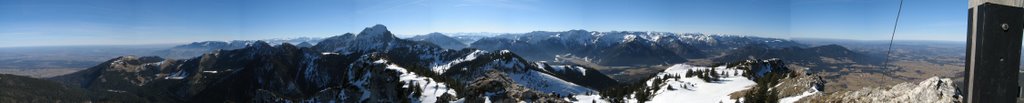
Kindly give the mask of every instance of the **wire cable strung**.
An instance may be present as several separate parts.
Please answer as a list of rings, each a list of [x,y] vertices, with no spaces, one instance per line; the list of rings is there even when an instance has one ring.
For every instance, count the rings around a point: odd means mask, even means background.
[[[889,43],[887,52],[885,56],[886,59],[885,60],[883,63],[882,67],[883,69],[887,67],[890,60],[890,56],[892,51],[894,38],[895,37],[895,33],[897,29],[898,23],[902,10],[903,2],[905,0],[900,0],[900,1],[897,14],[896,17],[893,28]]]

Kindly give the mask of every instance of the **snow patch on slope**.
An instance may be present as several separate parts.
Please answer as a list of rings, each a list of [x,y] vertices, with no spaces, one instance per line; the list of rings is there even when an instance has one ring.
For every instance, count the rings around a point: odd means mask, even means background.
[[[576,98],[576,101],[573,101],[569,99],[564,99],[567,101],[571,101],[575,103],[611,103],[611,102],[604,100],[600,95],[596,94],[593,94],[589,95],[575,95],[571,97]]]
[[[668,68],[661,73],[657,74],[656,77],[646,81],[646,85],[652,85],[656,88],[654,94],[650,100],[644,102],[661,103],[676,103],[680,102],[695,103],[731,103],[739,101],[731,98],[730,94],[740,91],[749,89],[757,84],[746,77],[733,74],[744,74],[745,70],[733,68],[726,68],[725,66],[713,67],[701,67],[684,64],[677,64]],[[707,82],[697,77],[685,77],[688,70],[696,71],[699,70],[713,70],[722,76],[719,81]],[[574,95],[573,97],[577,99],[576,103],[609,102],[597,95]],[[625,98],[627,103],[635,103],[640,102],[631,93],[630,97]],[[654,85],[658,78],[665,82],[660,85]],[[671,78],[672,76],[679,76],[679,78]],[[664,77],[670,77],[670,78],[662,78]]]
[[[509,73],[509,77],[511,78],[518,84],[531,89],[548,92],[555,93],[562,95],[581,94],[590,92],[591,93],[595,92],[594,90],[565,81],[553,76],[537,71],[528,71],[521,73]]]
[[[404,68],[393,64],[388,64],[387,69],[399,71],[400,75],[400,81],[404,83],[402,88],[409,88],[414,87],[411,85],[418,85],[423,91],[418,98],[419,98],[419,102],[426,103],[436,103],[437,99],[446,93],[455,96],[457,93],[451,88],[447,87],[445,83],[434,81],[432,79],[417,75],[416,73],[411,72]],[[386,64],[388,62],[385,60],[378,60],[376,63]]]
[[[681,77],[678,79],[668,79],[665,85],[658,87],[660,88],[658,92],[651,100],[653,102],[673,102],[684,101],[698,103],[711,103],[720,102],[731,103],[737,101],[730,98],[729,94],[739,91],[748,89],[752,86],[756,85],[756,82],[750,80],[745,77],[739,76],[722,76],[721,81],[711,82],[712,83],[706,82],[696,77]],[[672,75],[677,75],[684,76],[687,70],[709,70],[713,68],[709,67],[699,67],[682,64],[677,64],[667,69],[662,73],[657,76]],[[741,73],[745,71],[742,70],[721,66],[719,67],[715,67],[716,72],[721,72],[721,74],[732,74],[736,72]],[[669,86],[672,86],[675,90],[668,90]],[[652,84],[652,81],[648,81],[648,84]]]
[[[471,61],[482,55],[487,54],[488,52],[481,50],[476,50],[471,53],[467,55],[466,56],[449,62],[442,65],[437,65],[432,67],[431,70],[439,74],[442,74],[448,70],[452,66],[456,64],[463,63],[461,62]]]
[[[633,41],[638,37],[635,35],[627,35],[623,36],[623,38],[622,42],[629,42]]]

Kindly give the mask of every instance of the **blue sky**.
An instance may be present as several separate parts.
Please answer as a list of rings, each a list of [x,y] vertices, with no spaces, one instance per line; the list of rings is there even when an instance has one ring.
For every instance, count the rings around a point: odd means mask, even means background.
[[[888,39],[896,11],[898,0],[286,0],[0,0],[0,47],[63,45],[155,44],[166,43],[185,43],[194,41],[256,39],[300,37],[325,37],[358,31],[375,24],[384,24],[400,36],[424,34],[431,32],[499,32],[560,31],[579,29],[595,31],[657,31],[690,33],[694,32],[720,34],[761,36],[783,38],[803,37],[872,40]],[[910,40],[941,40],[964,41],[965,34],[967,1],[947,0],[907,0],[896,39]]]
[[[791,31],[791,37],[819,38],[832,38],[866,40],[888,40],[891,34],[898,8],[899,0],[792,0]],[[968,0],[905,0],[903,6],[902,12],[897,29],[895,39],[900,40],[933,40],[956,41],[966,41],[967,18]]]

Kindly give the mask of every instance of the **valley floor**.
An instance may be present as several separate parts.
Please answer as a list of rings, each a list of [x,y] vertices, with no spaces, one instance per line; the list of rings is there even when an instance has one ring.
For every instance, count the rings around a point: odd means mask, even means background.
[[[85,69],[66,68],[64,69],[0,69],[0,74],[10,74],[15,75],[26,76],[36,78],[46,78],[63,75],[76,72]]]

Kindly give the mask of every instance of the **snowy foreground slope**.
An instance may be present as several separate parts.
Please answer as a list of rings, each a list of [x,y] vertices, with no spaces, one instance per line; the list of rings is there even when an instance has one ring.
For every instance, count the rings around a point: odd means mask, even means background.
[[[757,84],[755,82],[741,76],[731,74],[739,72],[740,73],[744,72],[743,70],[726,68],[723,65],[715,68],[717,72],[722,72],[728,75],[720,79],[722,81],[710,82],[706,82],[696,77],[685,77],[666,80],[665,85],[660,86],[658,90],[665,90],[656,93],[651,100],[653,102],[665,102],[684,101],[698,103],[712,103],[719,102],[732,103],[736,101],[736,100],[730,98],[729,94],[746,89]],[[686,75],[686,70],[711,70],[713,67],[698,67],[682,64],[677,64],[665,70],[665,72],[658,75],[659,76],[674,75]],[[654,81],[648,81],[647,84],[652,84]]]
[[[682,64],[676,64],[656,75],[656,77],[677,76],[682,76],[686,75],[687,71],[706,70],[711,70],[714,68],[716,72],[720,72],[726,74],[718,81],[707,82],[697,77],[690,77],[670,78],[663,80],[660,78],[654,78],[645,82],[649,86],[654,86],[655,90],[654,95],[648,102],[663,103],[676,103],[680,102],[703,103],[716,103],[720,102],[731,103],[738,101],[735,99],[731,99],[729,94],[748,89],[757,84],[745,77],[732,74],[740,74],[746,71],[732,68],[727,68],[724,66],[714,67],[701,67]],[[574,96],[579,101],[572,101],[579,103],[588,103],[595,102],[608,103],[609,101],[601,99],[600,95],[578,95]],[[636,99],[629,99],[625,102],[633,103],[640,102]],[[664,82],[659,85],[654,85],[656,81]],[[634,95],[630,98],[636,98]]]
[[[790,103],[812,94],[818,94],[821,90],[816,88],[823,84],[820,79],[807,75],[801,75],[796,71],[791,71],[782,65],[781,60],[775,59],[767,60],[751,60],[745,61],[731,65],[725,65],[713,67],[707,67],[695,66],[684,64],[677,64],[667,68],[663,72],[658,74],[644,82],[639,87],[633,86],[628,86],[624,88],[639,88],[626,93],[629,93],[618,97],[615,93],[606,93],[575,95],[571,98],[567,98],[568,101],[579,103],[607,103],[620,102],[637,103],[641,102],[662,103],[724,103],[747,102],[755,102],[769,100]],[[754,98],[755,100],[745,99],[749,96],[764,96],[758,94],[770,93],[776,98],[774,99]],[[757,93],[758,90],[771,92]],[[760,85],[766,85],[761,87],[768,87],[766,88],[756,88]],[[618,92],[616,91],[604,91],[607,92]]]
[[[857,91],[823,92],[824,82],[819,76],[811,75],[799,70],[789,70],[777,58],[767,60],[750,60],[725,66],[707,67],[694,66],[683,64],[677,64],[654,76],[638,86],[625,86],[628,94],[602,93],[574,95],[565,100],[577,103],[617,103],[621,102],[632,103],[740,103],[762,103],[766,101],[776,101],[780,103],[922,103],[959,103],[962,97],[951,79],[935,77],[916,83],[903,83],[887,88],[867,88]],[[619,91],[601,91],[605,92],[621,92]]]

